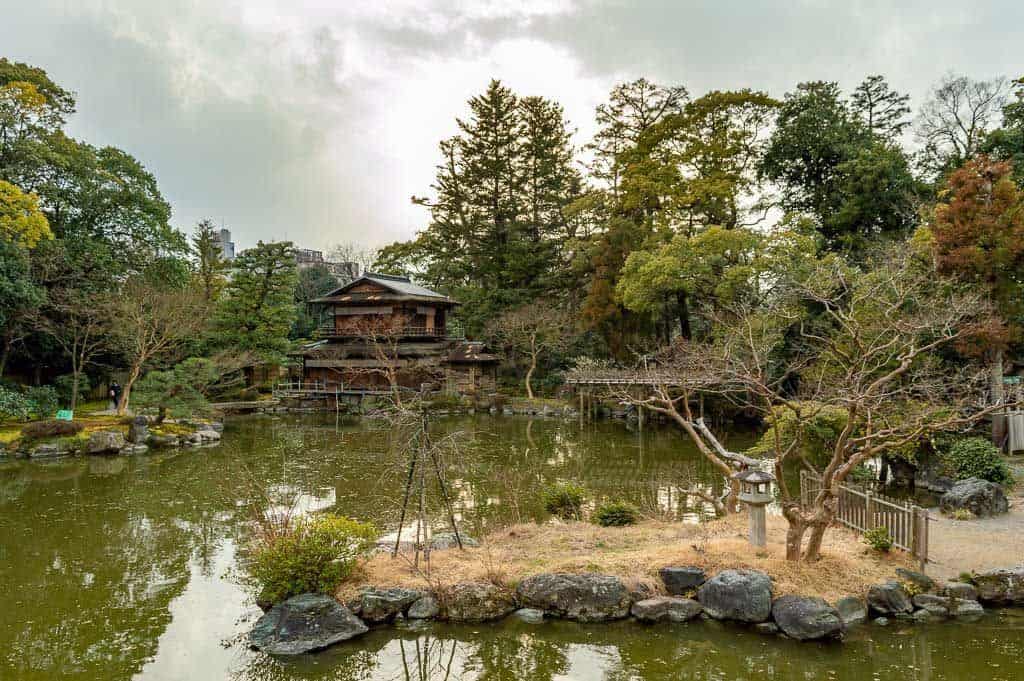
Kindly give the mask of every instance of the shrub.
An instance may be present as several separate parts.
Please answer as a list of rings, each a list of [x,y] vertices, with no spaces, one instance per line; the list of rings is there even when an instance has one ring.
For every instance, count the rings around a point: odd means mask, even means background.
[[[374,546],[378,533],[372,525],[343,517],[327,514],[300,520],[280,532],[264,533],[254,548],[249,570],[260,589],[260,599],[270,603],[277,603],[299,594],[312,592],[330,594],[351,574],[359,558]]]
[[[955,441],[945,455],[946,461],[955,472],[958,479],[975,477],[1001,484],[1011,484],[1013,480],[1008,466],[996,447],[988,439],[981,437],[970,437]]]
[[[57,391],[51,386],[37,386],[29,388],[26,392],[26,396],[33,405],[32,412],[39,418],[52,418],[55,414],[59,406],[59,402]]]
[[[585,490],[580,486],[569,482],[548,487],[543,493],[543,500],[544,508],[550,513],[565,519],[580,519],[582,515],[582,507],[585,501]]]
[[[969,520],[975,517],[973,513],[969,509],[963,508],[958,508],[951,513],[951,517],[956,520]]]
[[[603,504],[595,510],[592,517],[592,521],[597,524],[604,527],[619,526],[626,526],[636,524],[639,518],[639,510],[631,504],[621,501],[615,501]]]
[[[28,419],[33,412],[35,405],[26,395],[12,388],[0,386],[0,419],[9,419],[24,420]]]
[[[23,427],[21,432],[23,437],[31,439],[38,439],[58,436],[62,437],[76,435],[84,429],[84,424],[78,422],[59,420],[46,420],[28,424]]]
[[[887,527],[880,526],[867,531],[864,535],[864,542],[873,549],[880,552],[887,552],[893,547],[893,540]]]

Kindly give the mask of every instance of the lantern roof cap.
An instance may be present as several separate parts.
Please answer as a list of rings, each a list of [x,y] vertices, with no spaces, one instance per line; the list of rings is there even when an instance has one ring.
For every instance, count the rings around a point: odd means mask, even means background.
[[[742,482],[758,484],[771,482],[775,480],[775,476],[763,470],[750,468],[739,472],[733,475],[732,478]]]

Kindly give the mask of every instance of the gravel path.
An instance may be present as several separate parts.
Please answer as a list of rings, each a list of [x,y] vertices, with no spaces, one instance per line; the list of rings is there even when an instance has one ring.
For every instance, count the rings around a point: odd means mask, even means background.
[[[1008,514],[991,518],[960,521],[941,515],[936,507],[929,514],[935,519],[929,527],[929,546],[930,562],[928,571],[933,577],[944,578],[954,577],[964,571],[981,571],[995,568],[1015,566],[1024,563],[1024,457],[1017,456],[1010,461],[1017,484],[1008,494],[1011,509]]]

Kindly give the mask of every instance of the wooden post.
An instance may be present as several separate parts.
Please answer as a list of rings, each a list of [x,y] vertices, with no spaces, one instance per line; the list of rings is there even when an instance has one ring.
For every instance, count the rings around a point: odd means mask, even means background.
[[[580,425],[582,426],[584,422],[584,390],[582,386],[578,386],[579,394],[579,415]]]
[[[874,500],[872,492],[869,490],[865,490],[865,530],[871,530],[875,528]]]
[[[926,568],[928,557],[928,515],[927,510],[914,505],[912,508],[913,536],[913,544],[914,548],[912,554],[918,561],[920,571],[924,572]]]

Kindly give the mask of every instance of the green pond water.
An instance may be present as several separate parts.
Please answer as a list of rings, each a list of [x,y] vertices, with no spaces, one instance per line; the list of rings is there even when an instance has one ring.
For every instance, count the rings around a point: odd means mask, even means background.
[[[84,680],[459,679],[861,679],[1024,679],[1024,612],[994,612],[975,625],[860,627],[841,645],[800,644],[716,623],[647,627],[628,622],[585,626],[562,621],[531,625],[512,619],[496,625],[454,626],[436,624],[382,629],[318,654],[292,659],[275,659],[246,649],[244,635],[260,615],[238,569],[238,547],[244,545],[253,515],[267,497],[294,502],[301,511],[327,509],[373,521],[386,531],[395,528],[405,468],[397,437],[382,422],[287,416],[238,418],[228,422],[221,446],[129,457],[77,458],[49,462],[0,460],[0,680],[80,679]],[[552,481],[580,480],[595,497],[628,498],[645,509],[696,523],[705,510],[687,505],[678,490],[696,484],[717,490],[718,477],[678,434],[670,429],[630,431],[620,422],[591,423],[485,417],[445,418],[432,426],[432,434],[461,444],[446,460],[458,516],[466,529],[475,534],[512,522],[543,519],[537,492]],[[738,449],[750,443],[750,435],[734,434],[728,444]]]

